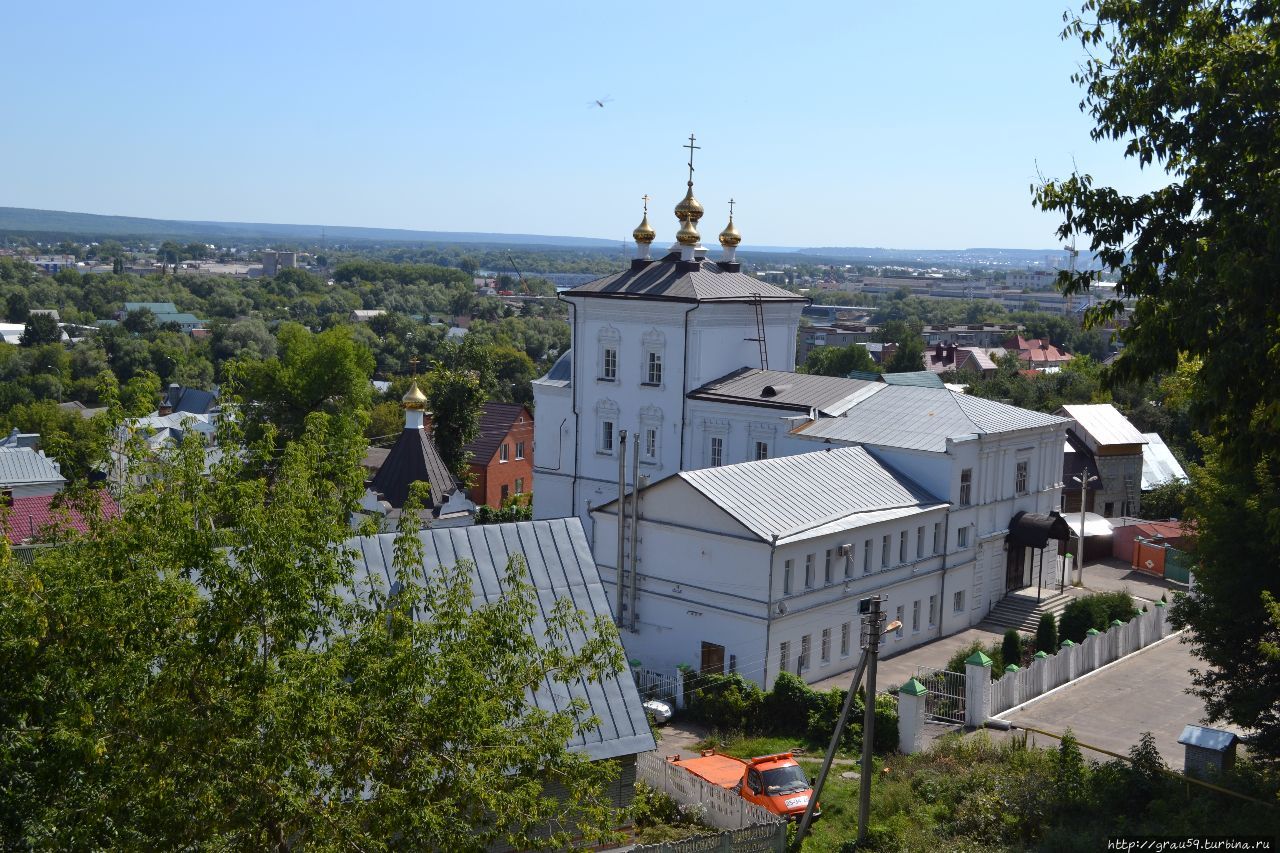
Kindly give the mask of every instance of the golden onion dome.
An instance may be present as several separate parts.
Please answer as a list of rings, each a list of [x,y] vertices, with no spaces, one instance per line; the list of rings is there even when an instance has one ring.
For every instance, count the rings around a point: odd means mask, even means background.
[[[693,196],[692,183],[690,180],[686,195],[677,205],[674,212],[678,220],[683,221],[687,219],[692,221],[696,227],[696,223],[703,217],[704,209],[700,202]]]
[[[425,395],[419,388],[415,380],[409,389],[402,398],[403,407],[406,409],[417,410],[421,410],[425,409],[427,399]]]
[[[641,244],[648,244],[653,242],[656,238],[656,233],[650,224],[646,212],[641,223],[637,226],[633,232],[633,237],[636,243]]]
[[[719,235],[719,242],[724,247],[735,247],[739,245],[742,238],[740,233],[736,228],[731,215],[728,225]]]
[[[682,221],[682,227],[677,231],[676,240],[680,245],[693,247],[698,245],[700,239],[700,235],[694,224],[694,219],[687,218]]]

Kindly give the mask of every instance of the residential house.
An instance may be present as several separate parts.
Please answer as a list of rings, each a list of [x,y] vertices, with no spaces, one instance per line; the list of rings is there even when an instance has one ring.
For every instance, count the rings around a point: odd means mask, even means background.
[[[1097,477],[1089,486],[1087,511],[1109,518],[1140,515],[1141,491],[1144,455],[1147,439],[1111,404],[1066,405],[1059,411],[1077,422],[1067,431],[1063,463],[1063,506],[1066,511],[1075,512],[1081,509],[1081,481],[1076,478]]]
[[[352,322],[356,322],[360,323],[367,322],[373,318],[386,315],[388,312],[384,309],[356,309],[350,312],[349,319]]]
[[[156,414],[162,416],[174,414],[214,415],[217,411],[217,392],[185,387],[175,382],[169,385],[162,399]]]
[[[1055,346],[1047,339],[1025,339],[1020,334],[1011,337],[1003,343],[1003,348],[1016,356],[1024,366],[1038,370],[1043,370],[1062,367],[1073,358],[1071,354]]]
[[[1189,478],[1181,465],[1158,433],[1143,433],[1142,437],[1147,442],[1142,447],[1143,458],[1141,488],[1144,493],[1170,482],[1187,482]]]
[[[53,506],[57,495],[33,495],[6,499],[7,510],[0,514],[0,524],[6,537],[11,545],[33,544],[72,530],[82,533],[88,532],[88,522],[77,508],[68,506],[60,508]],[[91,494],[100,502],[100,510],[105,517],[111,518],[119,514],[118,506],[106,492],[98,491]]]
[[[520,579],[531,587],[543,612],[564,601],[586,614],[587,624],[610,614],[609,603],[582,526],[575,518],[443,529],[427,528],[418,533],[422,546],[422,564],[414,569],[432,575],[442,566],[465,564],[471,573],[474,607],[494,602],[509,593],[501,580],[514,559],[520,570]],[[653,750],[656,745],[630,670],[617,673],[605,673],[596,681],[557,682],[552,675],[545,689],[532,690],[527,694],[536,706],[546,712],[563,711],[570,701],[581,700],[585,705],[583,717],[595,717],[601,722],[594,730],[573,736],[568,745],[570,750],[587,756],[591,761],[612,760],[618,763],[618,775],[608,791],[614,807],[629,807],[634,793],[636,754]],[[366,590],[372,588],[387,594],[398,581],[394,565],[395,534],[388,533],[353,539],[348,544],[356,553],[356,588]],[[540,643],[563,642],[578,650],[586,638],[581,631],[566,637],[548,637],[542,619],[525,624],[525,629]],[[415,609],[413,618],[423,618],[423,611]]]
[[[939,374],[950,372],[967,373],[988,377],[995,375],[997,366],[988,353],[981,348],[959,346],[955,344],[936,343],[932,350],[926,350],[924,357],[927,369],[931,372]]]
[[[471,456],[470,471],[475,481],[468,493],[473,503],[499,507],[508,497],[529,494],[533,487],[533,462],[534,418],[528,408],[518,403],[489,402],[484,405],[477,437],[464,448]]]
[[[117,313],[115,319],[122,322],[126,316],[136,311],[147,310],[153,314],[157,326],[168,324],[176,324],[185,333],[191,334],[203,326],[203,321],[189,313],[179,311],[173,302],[125,302],[123,311]]]
[[[12,439],[12,435],[0,444],[0,493],[12,499],[33,496],[51,496],[62,490],[67,481],[61,473],[58,463],[48,457],[44,453],[29,446],[22,446]]]

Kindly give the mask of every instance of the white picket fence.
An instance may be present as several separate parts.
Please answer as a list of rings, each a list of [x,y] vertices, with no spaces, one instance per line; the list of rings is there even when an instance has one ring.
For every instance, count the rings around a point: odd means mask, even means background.
[[[637,755],[637,777],[649,785],[670,795],[679,805],[697,807],[703,821],[721,830],[735,830],[763,824],[786,823],[783,818],[744,799],[739,794],[708,782],[682,768],[675,766],[655,750]]]
[[[1135,652],[1163,638],[1168,632],[1166,607],[1156,606],[1136,616],[1128,622],[1089,636],[1081,644],[1063,645],[1056,654],[1037,658],[1025,668],[1005,673],[1001,678],[991,682],[989,715],[999,714],[1094,670]]]

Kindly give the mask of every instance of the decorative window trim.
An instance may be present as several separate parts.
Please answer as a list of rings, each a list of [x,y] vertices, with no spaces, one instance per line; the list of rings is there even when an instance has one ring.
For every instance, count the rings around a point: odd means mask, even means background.
[[[596,450],[597,454],[611,456],[615,454],[619,440],[618,434],[619,430],[618,425],[620,413],[620,408],[617,403],[608,399],[598,401],[595,407],[596,421],[595,433]],[[605,422],[613,423],[612,434],[612,447],[605,447],[603,426]]]
[[[639,413],[639,417],[641,441],[641,464],[660,465],[662,450],[662,436],[664,417],[663,410],[651,404],[642,408]],[[653,434],[653,447],[649,447],[649,436],[651,430]]]
[[[665,383],[665,334],[656,327],[652,327],[642,335],[641,344],[641,386],[663,388]],[[650,361],[651,355],[656,355],[659,375],[656,382],[650,380]]]
[[[606,382],[617,382],[622,337],[620,331],[612,325],[607,325],[600,329],[597,335],[597,342],[598,362],[596,374],[597,381]],[[606,353],[609,349],[613,351],[613,375],[609,376],[606,372]]]

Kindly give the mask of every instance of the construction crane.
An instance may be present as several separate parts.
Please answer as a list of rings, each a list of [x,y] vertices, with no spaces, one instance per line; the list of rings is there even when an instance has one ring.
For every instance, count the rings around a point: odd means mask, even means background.
[[[521,272],[515,262],[513,257],[509,251],[507,253],[508,259],[517,275],[522,289],[523,293],[528,294],[530,291],[528,286]]]

